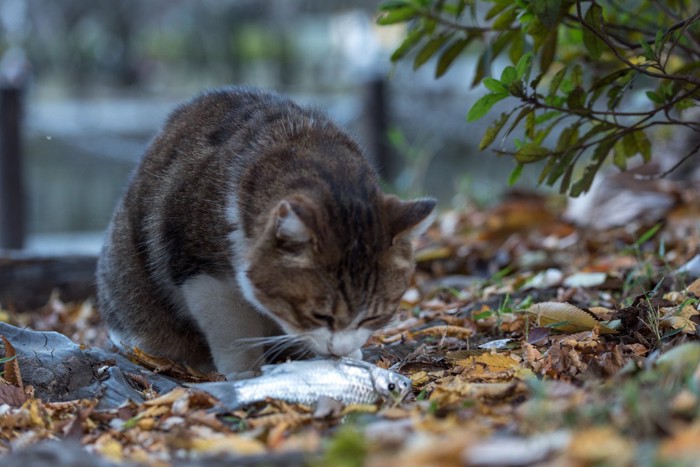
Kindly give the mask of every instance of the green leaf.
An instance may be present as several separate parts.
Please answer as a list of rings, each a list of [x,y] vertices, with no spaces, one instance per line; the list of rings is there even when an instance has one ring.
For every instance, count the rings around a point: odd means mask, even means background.
[[[535,132],[536,114],[537,113],[533,112],[528,114],[525,121],[525,135],[530,139],[534,139]]]
[[[509,136],[522,119],[526,117],[530,114],[534,112],[534,107],[524,107],[519,113],[516,118],[511,124],[509,128],[505,133],[504,137]]]
[[[498,17],[497,16],[494,20],[491,26],[493,30],[500,31],[509,29],[517,17],[518,10],[514,6],[502,12]]]
[[[599,4],[593,3],[589,8],[584,16],[584,21],[591,29],[585,26],[583,26],[583,43],[591,58],[595,60],[599,58],[606,47],[605,43],[601,40],[596,33],[603,34],[603,11]],[[595,32],[591,30],[592,28]]]
[[[551,65],[553,61],[556,54],[558,34],[558,29],[552,29],[549,33],[544,41],[540,50],[540,68],[543,73],[547,71]]]
[[[556,94],[562,81],[568,70],[568,67],[563,67],[554,75],[550,83],[549,88],[549,94]]]
[[[445,74],[445,73],[449,68],[452,63],[472,40],[473,40],[474,36],[468,36],[470,37],[455,40],[443,51],[439,58],[436,66],[435,77],[438,78]]]
[[[486,14],[484,19],[489,20],[495,17],[511,5],[511,2],[503,1],[501,2],[497,2]]]
[[[505,86],[506,90],[509,85],[518,78],[518,73],[515,67],[511,66],[506,66],[503,70],[501,74],[500,82]]]
[[[505,84],[498,80],[493,78],[488,77],[483,80],[484,86],[489,90],[495,93],[509,93],[508,88]]]
[[[572,146],[577,142],[578,138],[578,125],[574,124],[565,128],[561,131],[555,147],[555,151],[562,152]]]
[[[657,54],[660,52],[663,46],[663,39],[665,35],[663,31],[660,28],[656,33],[654,44],[654,49]]]
[[[566,170],[562,178],[561,179],[560,186],[559,190],[560,194],[564,194],[568,192],[570,188],[573,171],[575,167],[575,163],[573,162],[568,165],[563,166]]]
[[[613,162],[619,170],[624,171],[627,169],[627,158],[624,152],[624,148],[622,146],[622,142],[618,141],[613,148]]]
[[[531,70],[532,64],[532,60],[533,56],[531,52],[529,52],[523,55],[516,65],[517,77],[518,79],[522,79],[524,81],[528,81]]]
[[[576,86],[571,93],[567,96],[567,105],[570,109],[575,110],[579,110],[584,108],[585,104],[585,93],[584,89],[580,86]]]
[[[581,178],[574,183],[570,190],[570,195],[575,197],[589,190],[595,175],[607,157],[614,144],[613,139],[603,141],[596,146],[592,159],[592,162],[584,169],[584,173]]]
[[[549,157],[546,162],[538,178],[537,185],[541,185],[554,166],[557,161],[557,157]]]
[[[633,133],[638,151],[642,156],[644,162],[649,162],[651,159],[651,144],[646,134],[642,129]]]
[[[510,116],[514,111],[509,112],[511,113],[503,112],[498,120],[494,121],[487,129],[484,133],[483,137],[478,146],[479,150],[483,150],[492,144],[495,139],[507,121]]]
[[[393,9],[387,11],[377,18],[376,22],[380,25],[389,25],[408,21],[413,19],[418,16],[417,10],[411,6],[402,7]]]
[[[661,221],[653,226],[641,235],[634,243],[636,246],[640,246],[653,238],[656,234],[664,225]]]
[[[508,179],[508,186],[512,186],[517,182],[521,175],[523,170],[524,164],[522,163],[518,163],[513,170],[510,175]]]
[[[391,55],[390,59],[392,62],[396,62],[402,58],[422,39],[424,35],[424,31],[420,28],[416,28],[409,32],[404,40]]]
[[[649,44],[646,40],[642,40],[639,45],[641,45],[643,50],[643,54],[642,54],[644,58],[650,61],[657,61],[657,57],[655,53]]]
[[[526,25],[526,33],[532,37],[534,50],[539,50],[543,42],[551,30],[545,26],[541,23],[537,17],[535,17]]]
[[[582,66],[577,62],[571,69],[571,81],[574,86],[583,86],[583,71]]]
[[[425,44],[422,49],[418,51],[414,60],[413,65],[413,69],[416,70],[431,58],[445,43],[450,37],[450,35],[442,35],[432,39]]]
[[[648,91],[647,90],[646,95],[652,102],[656,104],[663,105],[665,101],[664,100],[664,99],[655,92],[653,91]]]
[[[518,162],[522,164],[535,162],[543,159],[551,155],[552,155],[552,151],[535,143],[525,143],[521,148],[517,150],[515,154],[515,158]]]
[[[637,146],[636,139],[633,133],[626,133],[622,138],[620,142],[623,153],[626,158],[632,157],[638,153],[638,149]]]
[[[524,34],[519,33],[514,36],[509,49],[509,58],[513,64],[517,63],[523,55],[525,47],[525,43]]]
[[[378,7],[378,11],[389,11],[409,6],[413,5],[412,4],[411,0],[387,0],[380,3]]]
[[[562,115],[563,114],[559,111],[554,110],[556,111],[548,111],[543,113],[536,117],[535,121],[536,125],[540,125],[558,116]]]
[[[474,121],[479,119],[485,115],[491,108],[494,105],[498,102],[509,96],[507,93],[491,93],[483,96],[474,103],[470,109],[467,116],[467,121]]]
[[[562,0],[535,0],[531,3],[533,11],[540,21],[547,27],[556,30],[555,27],[559,21],[562,13]]]

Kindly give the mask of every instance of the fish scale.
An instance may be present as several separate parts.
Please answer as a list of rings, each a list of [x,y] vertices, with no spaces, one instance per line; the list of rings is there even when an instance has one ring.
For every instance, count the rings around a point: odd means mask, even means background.
[[[232,410],[270,398],[309,405],[313,405],[322,396],[329,397],[345,404],[368,404],[380,402],[402,401],[411,389],[410,380],[404,376],[378,367],[367,362],[345,358],[335,360],[330,359],[316,360],[294,361],[276,365],[263,366],[261,376],[244,380],[195,384],[191,386],[209,393],[219,399],[222,404]]]

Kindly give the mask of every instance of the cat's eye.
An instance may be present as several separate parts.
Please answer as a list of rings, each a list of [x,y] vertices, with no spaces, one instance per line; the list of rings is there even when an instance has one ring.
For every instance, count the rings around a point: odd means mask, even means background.
[[[378,320],[383,317],[379,316],[371,316],[361,320],[358,324],[358,328],[364,325],[366,325]]]
[[[332,328],[334,324],[334,317],[330,315],[323,314],[317,313],[313,313],[312,316],[316,319],[320,321],[325,322],[328,326]]]

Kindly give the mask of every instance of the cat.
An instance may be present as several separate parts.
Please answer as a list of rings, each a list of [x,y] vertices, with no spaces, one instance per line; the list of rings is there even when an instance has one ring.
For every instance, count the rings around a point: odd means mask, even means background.
[[[361,347],[372,333],[391,319],[414,271],[411,237],[423,232],[432,221],[436,202],[428,197],[407,201],[380,192],[376,173],[356,142],[319,110],[303,107],[280,95],[251,88],[233,87],[208,91],[176,109],[146,151],[113,214],[98,261],[97,278],[99,309],[113,342],[121,347],[136,346],[148,353],[168,357],[202,371],[215,370],[232,378],[253,373],[264,360],[264,348],[255,342],[272,343],[277,350],[294,343],[319,356],[361,358]]]

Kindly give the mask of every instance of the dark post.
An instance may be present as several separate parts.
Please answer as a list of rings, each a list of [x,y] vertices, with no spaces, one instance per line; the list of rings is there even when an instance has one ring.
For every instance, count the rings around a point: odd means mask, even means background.
[[[21,126],[22,112],[22,97],[23,91],[21,82],[10,82],[4,79],[0,69],[0,248],[15,249],[21,249],[24,245],[26,229],[25,222],[25,209],[22,164]]]
[[[365,114],[368,125],[367,130],[368,146],[376,159],[376,163],[382,178],[387,181],[393,182],[399,174],[401,168],[397,156],[390,146],[388,138],[389,124],[389,118],[388,103],[385,77],[377,76],[366,82],[365,99]]]

